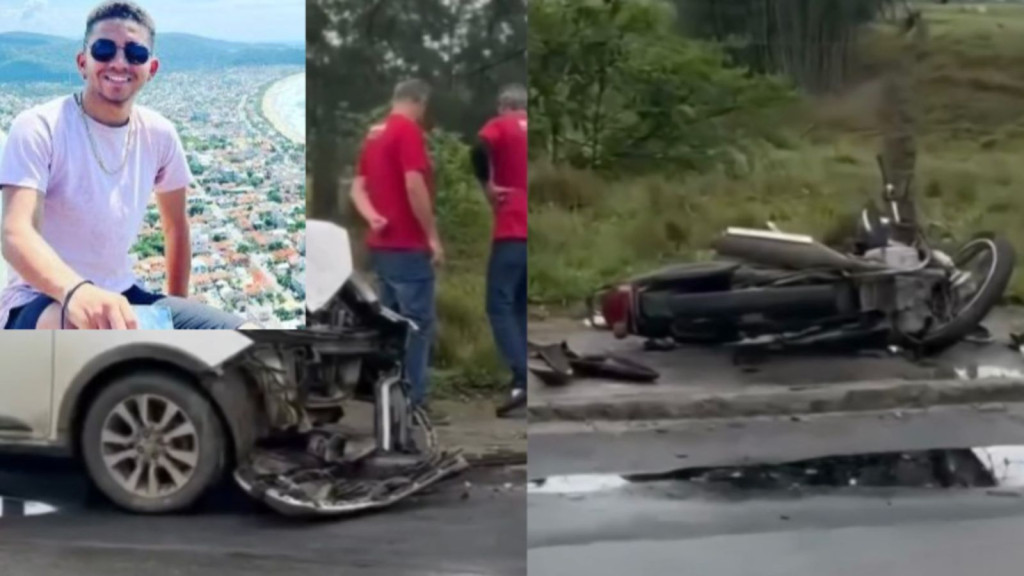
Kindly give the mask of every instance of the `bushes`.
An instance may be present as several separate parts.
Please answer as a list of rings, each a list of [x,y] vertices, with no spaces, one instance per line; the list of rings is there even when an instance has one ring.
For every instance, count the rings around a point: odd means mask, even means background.
[[[467,146],[451,133],[435,131],[430,138],[431,153],[434,163],[437,186],[437,213],[439,230],[445,247],[447,263],[439,272],[437,301],[438,321],[438,338],[434,363],[436,379],[442,393],[463,392],[473,393],[494,391],[504,385],[508,379],[495,347],[485,311],[485,282],[492,227],[492,213],[471,171]]]

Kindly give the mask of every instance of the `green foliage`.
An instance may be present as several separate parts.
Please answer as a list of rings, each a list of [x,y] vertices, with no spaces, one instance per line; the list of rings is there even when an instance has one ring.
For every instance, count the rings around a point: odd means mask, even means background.
[[[689,36],[708,39],[726,44],[731,55],[757,72],[784,74],[804,89],[813,92],[823,92],[843,87],[851,68],[851,57],[857,45],[858,34],[864,24],[871,22],[880,14],[897,14],[895,0],[673,0],[681,15],[678,21],[679,29]]]
[[[448,0],[389,0],[385,2],[367,2],[363,0],[312,0],[307,3],[307,43],[310,99],[309,118],[310,153],[306,156],[314,188],[310,197],[310,214],[320,218],[338,217],[336,183],[350,170],[364,133],[356,129],[367,114],[389,102],[395,83],[411,76],[423,78],[434,86],[430,112],[435,125],[464,137],[471,136],[494,111],[499,87],[511,81],[526,83],[526,0],[488,0],[484,2],[452,2]]]
[[[674,30],[671,8],[666,2],[612,0],[600,3],[590,0],[538,0],[530,3],[531,156],[543,155],[550,163],[617,172],[639,172],[671,166],[680,171],[707,169],[724,163],[734,163],[743,153],[737,144],[747,138],[766,137],[770,130],[764,113],[790,100],[792,94],[785,84],[773,78],[752,76],[744,69],[730,66],[725,54],[714,46],[684,38]]]
[[[485,280],[492,222],[492,213],[470,168],[468,147],[454,134],[433,130],[429,142],[437,183],[437,210],[438,224],[446,250],[447,263],[440,273],[437,304],[439,329],[435,360],[438,376],[446,386],[465,392],[477,392],[495,389],[506,383],[507,377],[494,345],[485,311]]]

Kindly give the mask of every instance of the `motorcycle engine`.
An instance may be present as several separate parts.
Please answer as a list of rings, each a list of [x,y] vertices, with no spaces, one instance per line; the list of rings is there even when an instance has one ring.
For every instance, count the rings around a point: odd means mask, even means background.
[[[864,282],[860,288],[863,309],[884,312],[895,324],[895,328],[901,332],[911,334],[917,334],[925,330],[929,325],[933,315],[930,303],[932,292],[939,276],[923,271],[919,274],[894,276],[884,276]],[[915,247],[893,242],[884,247],[872,249],[865,254],[866,258],[881,262],[891,269],[913,270],[922,264],[921,252]]]

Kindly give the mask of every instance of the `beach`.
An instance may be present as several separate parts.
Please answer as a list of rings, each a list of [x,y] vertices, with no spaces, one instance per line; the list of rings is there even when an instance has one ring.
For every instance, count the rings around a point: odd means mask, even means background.
[[[305,88],[306,76],[304,72],[280,80],[275,83],[265,92],[261,106],[264,117],[282,134],[293,142],[300,144],[305,144],[305,110],[306,92]]]

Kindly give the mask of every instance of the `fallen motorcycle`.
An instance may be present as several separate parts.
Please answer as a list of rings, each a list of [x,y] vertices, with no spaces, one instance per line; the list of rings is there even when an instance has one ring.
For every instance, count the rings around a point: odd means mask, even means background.
[[[884,211],[871,204],[861,212],[855,236],[847,249],[834,249],[806,235],[784,233],[770,223],[767,229],[728,228],[713,245],[717,257],[714,261],[674,265],[599,288],[588,300],[591,326],[612,330],[618,338],[632,336],[683,343],[786,345],[855,342],[857,346],[898,346],[922,355],[939,353],[974,333],[1005,292],[1016,265],[1015,249],[1004,238],[983,233],[963,243],[951,256],[931,246],[914,218],[908,179],[900,189],[890,183],[884,163],[879,159],[883,182]]]

